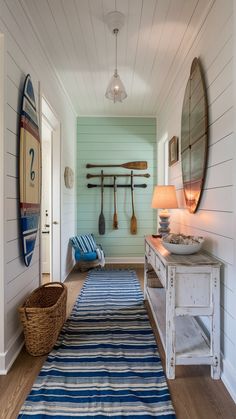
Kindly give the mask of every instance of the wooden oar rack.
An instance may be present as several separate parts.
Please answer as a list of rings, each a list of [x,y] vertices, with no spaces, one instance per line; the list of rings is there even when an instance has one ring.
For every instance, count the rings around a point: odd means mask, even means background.
[[[131,188],[131,184],[117,184],[116,187],[119,188]],[[136,188],[146,188],[147,186],[147,184],[134,184],[133,186]],[[92,184],[88,183],[87,186],[88,188],[101,187],[101,185],[96,184]],[[114,185],[112,184],[104,184],[103,187],[105,188],[109,187],[107,188],[114,188]]]
[[[103,175],[103,179],[105,177],[113,177],[111,178],[118,177],[131,177],[132,175],[130,174],[102,174],[104,175],[98,174],[88,174],[86,175],[87,179],[92,178],[101,178]],[[134,173],[133,172],[133,177],[141,177],[150,178],[150,174],[148,173],[142,174],[138,174]]]
[[[150,174],[148,173],[141,174],[132,172],[135,170],[146,170],[148,166],[147,161],[135,161],[121,164],[116,164],[112,165],[108,164],[86,164],[86,168],[91,169],[91,168],[106,167],[119,167],[127,169],[132,170],[131,173],[114,173],[104,174],[103,170],[101,170],[101,173],[94,174],[88,173],[86,176],[87,179],[96,178],[100,178],[101,180],[100,184],[92,183],[87,183],[87,188],[91,189],[94,188],[100,188],[101,192],[101,211],[99,216],[98,225],[98,231],[100,235],[105,235],[105,219],[103,211],[103,194],[104,188],[113,188],[114,200],[113,228],[113,230],[118,230],[118,216],[117,211],[116,196],[117,188],[129,188],[131,191],[132,215],[130,222],[130,234],[137,234],[137,221],[134,210],[134,188],[147,188],[147,183],[134,183],[134,178],[139,177],[150,178]],[[123,183],[117,184],[116,182],[117,178],[131,178],[128,184]],[[114,182],[110,183],[104,184],[104,179],[109,178]]]
[[[87,174],[87,176],[85,176],[89,179],[92,178],[101,178],[103,175],[103,178],[114,178],[112,179],[119,177],[131,177],[132,175],[130,174],[102,174],[104,175],[98,174]],[[116,184],[116,187],[119,188],[131,188],[131,184]],[[147,173],[145,174],[133,174],[133,178],[134,177],[142,177],[149,178],[150,176],[151,175]],[[101,184],[94,184],[88,183],[87,186],[88,188],[101,187]],[[136,188],[146,188],[147,186],[147,184],[134,184],[133,186]],[[107,188],[114,188],[114,184],[104,184],[103,187]]]

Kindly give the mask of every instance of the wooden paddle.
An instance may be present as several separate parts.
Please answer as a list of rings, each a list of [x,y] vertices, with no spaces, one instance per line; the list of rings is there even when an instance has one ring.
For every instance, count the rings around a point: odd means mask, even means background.
[[[131,185],[129,184],[118,184],[117,186],[116,184],[116,188],[131,188]],[[147,184],[133,184],[134,188],[147,188]],[[101,185],[94,184],[88,183],[87,186],[89,188],[101,187]],[[113,184],[105,184],[104,183],[103,188],[113,188],[114,186]]]
[[[134,194],[133,189],[134,191],[133,176],[133,170],[131,173],[131,190],[132,208],[132,214],[130,227],[130,231],[133,235],[137,234],[137,220],[134,213]]]
[[[116,180],[116,176],[114,176],[114,207],[113,224],[113,229],[118,229],[118,220],[116,204],[116,195],[117,189]]]
[[[99,217],[98,228],[100,236],[105,234],[105,218],[103,212],[103,193],[104,189],[103,180],[103,171],[101,171],[101,211]]]
[[[128,177],[131,175],[123,174],[111,174],[113,175],[109,174],[105,174],[102,176],[107,177],[115,176],[118,177]],[[150,178],[150,174],[146,173],[147,174],[136,174],[136,173],[132,175],[135,177],[141,177]],[[99,174],[87,174],[86,177],[87,179],[92,178],[101,177],[101,175]]]
[[[107,167],[122,167],[128,169],[142,170],[146,170],[147,168],[147,162],[145,161],[136,161],[134,162],[129,162],[122,164],[102,164],[98,165],[92,164],[88,164],[87,163],[86,168]]]

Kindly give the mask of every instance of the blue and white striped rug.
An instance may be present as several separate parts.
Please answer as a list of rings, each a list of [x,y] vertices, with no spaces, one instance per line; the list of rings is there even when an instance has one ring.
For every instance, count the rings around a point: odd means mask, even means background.
[[[56,346],[49,355],[36,381],[19,414],[19,418],[93,418],[100,419],[110,417],[114,419],[127,418],[175,418],[175,416],[155,340],[143,302],[143,297],[138,280],[134,271],[128,270],[114,270],[98,269],[89,273],[80,295],[61,333]]]

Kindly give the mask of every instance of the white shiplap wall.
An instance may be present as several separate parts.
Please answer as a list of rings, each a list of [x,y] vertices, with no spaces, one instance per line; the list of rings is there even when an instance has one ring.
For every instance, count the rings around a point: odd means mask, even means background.
[[[71,166],[75,171],[76,123],[76,117],[71,104],[56,74],[52,69],[50,62],[42,47],[30,21],[19,2],[4,2],[0,0],[0,31],[4,36],[5,54],[4,52],[5,72],[4,79],[5,97],[2,90],[0,94],[4,99],[4,138],[2,163],[4,167],[4,197],[3,234],[4,255],[1,264],[1,271],[4,281],[0,281],[1,291],[4,300],[0,308],[1,325],[0,350],[0,372],[4,373],[9,368],[21,346],[21,328],[18,317],[17,308],[24,300],[27,294],[33,289],[38,286],[40,281],[39,250],[39,238],[38,238],[31,265],[27,269],[22,260],[19,239],[18,200],[18,138],[19,110],[24,80],[27,73],[31,74],[37,100],[39,104],[39,85],[42,92],[54,109],[61,123],[61,140],[62,144],[61,167],[61,184],[62,196],[61,201],[62,205],[61,210],[62,217],[61,232],[61,263],[62,281],[67,276],[74,263],[68,250],[68,238],[75,233],[75,189],[69,190],[65,188],[63,178],[64,166]]]
[[[189,48],[175,64],[177,70],[170,80],[170,87],[160,102],[158,117],[159,129],[157,138],[161,139],[166,133],[170,139],[174,134],[180,137],[181,127],[181,111],[185,88],[189,75],[191,63],[195,56],[200,57],[205,76],[209,107],[209,154],[204,192],[198,211],[193,216],[185,208],[182,186],[181,162],[176,163],[169,172],[169,184],[175,184],[177,188],[179,204],[181,209],[173,211],[171,218],[173,231],[206,236],[205,249],[223,261],[224,267],[222,271],[221,286],[221,348],[223,356],[222,371],[222,378],[231,394],[236,399],[236,368],[235,363],[236,341],[236,294],[235,233],[236,217],[234,204],[235,198],[235,181],[233,168],[235,164],[234,130],[233,85],[233,4],[231,0],[224,1],[216,0],[209,10]]]

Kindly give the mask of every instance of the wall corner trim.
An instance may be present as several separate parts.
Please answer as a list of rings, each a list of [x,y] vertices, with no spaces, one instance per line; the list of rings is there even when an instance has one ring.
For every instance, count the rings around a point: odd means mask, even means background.
[[[144,264],[144,257],[107,257],[106,259],[106,263],[121,264]]]
[[[11,341],[8,348],[5,352],[0,353],[0,375],[6,375],[20,352],[24,344],[24,340],[22,330],[19,330],[11,340]]]
[[[224,384],[230,395],[236,404],[236,371],[232,364],[225,360],[222,355],[222,370],[221,379]]]
[[[70,274],[73,270],[76,264],[75,260],[73,260],[71,264],[67,266],[67,269],[65,273],[64,272],[64,277],[63,277],[61,282],[64,283]]]

